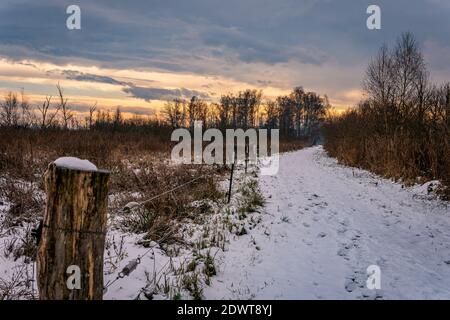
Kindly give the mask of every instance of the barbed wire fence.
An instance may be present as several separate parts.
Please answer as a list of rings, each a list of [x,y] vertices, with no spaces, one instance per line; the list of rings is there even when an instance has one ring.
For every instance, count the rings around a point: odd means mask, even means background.
[[[128,276],[135,271],[142,262],[143,258],[150,254],[155,255],[154,249],[161,243],[173,235],[175,231],[173,230],[159,239],[155,240],[154,242],[147,250],[128,261],[128,262],[120,271],[116,273],[114,278],[103,285],[103,294],[105,294],[109,288],[122,279]],[[159,198],[186,187],[209,176],[211,173],[205,173],[187,181],[162,192],[147,199],[136,202],[129,203],[122,208],[115,211],[113,215],[123,214],[126,208],[129,210],[139,207],[143,207],[147,204]],[[99,236],[105,236],[108,231],[98,234],[93,232],[89,232],[89,235],[94,237]],[[230,187],[227,193],[228,203],[231,196],[231,192],[232,176],[230,178]],[[171,260],[169,259],[166,263],[156,274],[160,274]],[[232,163],[231,176],[233,171],[237,169],[238,165],[237,163]],[[37,296],[35,290],[34,279],[33,279],[32,288],[33,296]],[[36,266],[34,261],[32,268],[33,278],[36,270]],[[70,232],[84,233],[84,230],[70,230]],[[40,228],[50,228],[50,226],[45,225],[41,222]],[[146,289],[145,287],[139,291],[138,297]],[[68,230],[62,229],[57,231],[66,233]],[[203,166],[199,169],[201,174]]]
[[[132,259],[118,272],[116,277],[112,280],[106,283],[103,289],[105,293],[114,284],[129,275],[136,270],[139,264],[141,264],[143,258],[151,252],[153,257],[155,257],[154,249],[157,245],[173,235],[174,231],[172,231],[159,239],[155,241],[155,244],[149,247],[143,254],[139,255]],[[135,202],[131,205],[125,205],[129,209],[133,209],[138,207],[142,207],[146,204],[166,195],[183,188],[191,184],[208,176],[210,174],[203,174],[199,176],[179,185],[154,196],[153,196],[148,199],[137,202]],[[231,189],[233,178],[233,173],[240,165],[234,161],[231,167],[231,172],[229,188],[227,194],[228,203],[230,202],[231,194]],[[169,260],[159,269],[158,274],[159,274],[166,268],[170,260]],[[146,288],[144,286],[139,292],[136,298],[137,300],[141,293],[145,291]],[[123,208],[115,213],[119,214],[123,212],[124,208]],[[245,166],[247,172],[247,163]],[[202,168],[199,170],[202,171]]]
[[[154,248],[160,243],[164,241],[168,238],[173,235],[174,231],[173,231],[166,234],[166,235],[155,241],[155,244],[151,246],[142,254],[132,259],[118,272],[116,277],[112,280],[105,284],[103,289],[105,294],[109,288],[115,283],[129,275],[136,270],[139,264],[141,264],[143,258],[151,252],[153,257],[155,256],[154,252]],[[154,196],[148,199],[142,201],[136,202],[131,205],[127,205],[128,209],[133,209],[138,207],[142,207],[146,204],[166,195],[172,193],[208,176],[210,174],[203,174],[188,181]],[[158,271],[158,275],[167,266],[170,261],[169,259],[164,266]],[[142,288],[139,293],[137,297],[145,290],[145,288]],[[124,208],[116,212],[118,214],[122,213]]]

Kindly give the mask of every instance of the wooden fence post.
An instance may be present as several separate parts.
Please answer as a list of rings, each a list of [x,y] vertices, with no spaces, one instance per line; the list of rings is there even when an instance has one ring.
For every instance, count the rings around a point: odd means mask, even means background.
[[[227,197],[228,195],[227,203],[230,203],[231,199],[232,185],[234,169],[235,163],[233,162],[231,166],[231,169],[230,180],[228,193]]]
[[[51,163],[44,175],[46,194],[46,207],[43,222],[42,234],[39,245],[37,256],[37,281],[40,299],[75,300],[100,300],[103,296],[103,259],[106,230],[109,172],[100,170],[94,171],[74,170]],[[67,283],[71,274],[67,272],[69,266],[79,267],[80,273],[80,289],[70,289]]]
[[[247,170],[249,159],[249,145],[247,142],[245,145],[245,174],[247,174]]]

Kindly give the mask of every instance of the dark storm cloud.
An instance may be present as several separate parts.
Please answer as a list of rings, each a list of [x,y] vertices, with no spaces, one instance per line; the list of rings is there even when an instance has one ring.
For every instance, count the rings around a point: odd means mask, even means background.
[[[131,114],[138,115],[154,115],[156,111],[147,107],[132,107],[126,106],[128,107],[120,107],[120,109],[124,112],[133,113]]]
[[[123,112],[130,113],[136,115],[154,115],[156,110],[146,107],[121,106],[119,105],[109,109],[107,109],[111,111],[117,109],[115,108],[119,108]],[[87,113],[89,112],[92,105],[82,104],[70,104],[70,109],[79,113]]]
[[[175,89],[153,88],[141,87],[135,86],[131,86],[123,89],[124,92],[130,94],[134,97],[146,100],[146,101],[157,100],[172,100],[177,98],[190,99],[193,95],[198,97],[206,100],[210,98],[208,94],[194,90],[191,90],[183,88]]]
[[[365,64],[377,48],[384,42],[390,42],[403,31],[413,31],[421,42],[432,41],[434,46],[440,48],[450,48],[450,6],[447,1],[435,0],[399,1],[383,0],[374,1],[382,8],[382,31],[369,31],[365,26],[367,6],[375,2],[370,0],[281,0],[277,1],[261,0],[218,0],[162,1],[132,0],[125,2],[117,0],[77,1],[82,11],[82,31],[71,31],[66,29],[66,7],[74,1],[40,0],[2,0],[0,7],[0,55],[14,60],[31,59],[54,62],[60,64],[76,62],[116,68],[153,68],[170,71],[184,71],[208,74],[218,69],[204,56],[212,56],[222,61],[224,65],[232,63],[236,59],[243,63],[261,63],[269,65],[294,61],[304,64],[321,65],[332,59],[342,65]],[[432,62],[433,68],[439,68],[439,62]]]
[[[178,98],[189,99],[194,96],[207,100],[211,99],[208,93],[182,88],[171,89],[143,87],[134,85],[130,82],[120,81],[111,77],[98,75],[89,73],[85,73],[74,70],[52,70],[47,72],[48,75],[61,75],[70,80],[104,83],[109,84],[123,86],[122,91],[129,94],[133,97],[146,100],[146,101],[157,100],[170,100]]]
[[[90,73],[85,73],[73,70],[65,70],[59,73],[66,77],[66,79],[73,80],[81,81],[96,82],[117,85],[128,85],[131,83],[127,82],[119,81],[111,77],[92,74]],[[48,72],[51,73],[53,72]]]

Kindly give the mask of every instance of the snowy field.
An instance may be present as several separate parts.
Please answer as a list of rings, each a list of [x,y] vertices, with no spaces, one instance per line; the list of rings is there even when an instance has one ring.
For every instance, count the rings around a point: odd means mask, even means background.
[[[314,147],[280,155],[280,172],[275,176],[257,176],[253,167],[246,176],[242,168],[236,170],[233,185],[233,196],[230,205],[224,202],[212,203],[208,213],[200,216],[198,220],[184,220],[178,234],[184,243],[162,246],[155,242],[142,245],[144,235],[124,232],[114,226],[120,225],[124,216],[110,213],[105,255],[105,299],[450,299],[450,211],[447,203],[437,200],[435,195],[429,192],[437,182],[430,182],[420,186],[408,187],[376,176],[366,171],[338,165],[335,159],[328,157],[322,147]],[[15,299],[37,299],[36,287],[30,289],[29,283],[35,276],[34,265],[24,258],[7,254],[11,245],[20,242],[31,226],[23,225],[0,234],[0,290],[9,290],[8,297]],[[366,268],[371,265],[378,265],[381,271],[381,290],[368,290]],[[247,205],[255,194],[249,191],[257,182],[266,202],[264,207]],[[140,264],[129,276],[117,279],[119,271],[140,256]],[[0,219],[8,209],[8,203],[0,203]],[[225,190],[229,185],[226,177],[220,187]]]
[[[260,223],[246,235],[232,239],[226,252],[220,258],[218,275],[213,278],[211,287],[205,287],[204,294],[207,299],[429,299],[450,299],[450,209],[442,202],[427,194],[428,185],[407,188],[398,183],[377,177],[365,171],[338,165],[334,159],[327,157],[321,146],[281,155],[280,170],[277,175],[260,177],[260,186],[267,201]],[[381,290],[366,289],[366,270],[369,265],[378,265],[381,270]]]

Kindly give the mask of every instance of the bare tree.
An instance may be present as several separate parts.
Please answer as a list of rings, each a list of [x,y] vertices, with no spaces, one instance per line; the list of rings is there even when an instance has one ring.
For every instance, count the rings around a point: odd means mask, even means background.
[[[226,95],[222,95],[220,99],[220,102],[218,106],[218,110],[219,124],[221,129],[224,130],[234,123],[235,123],[235,107],[234,98],[232,94],[228,94]]]
[[[294,126],[295,126],[294,130],[297,137],[301,136],[302,132],[302,126],[304,123],[305,117],[307,117],[305,106],[305,92],[303,88],[301,87],[296,87],[290,95],[290,101],[291,101],[294,114]]]
[[[46,127],[47,122],[47,116],[51,101],[52,96],[46,96],[46,101],[43,102],[42,106],[38,106],[37,108],[39,112],[41,115],[41,126],[42,128]]]
[[[179,99],[175,99],[172,101],[167,101],[164,107],[163,113],[164,113],[166,121],[171,127],[176,128],[183,127],[185,123],[186,115],[186,101]]]
[[[386,45],[382,47],[375,58],[369,64],[364,81],[364,89],[367,95],[356,108],[328,122],[324,127],[325,145],[329,153],[348,164],[364,167],[389,176],[415,179],[417,175],[440,180],[448,185],[450,181],[450,141],[449,137],[450,85],[438,86],[430,83],[429,76],[420,47],[411,33],[405,33],[399,37],[393,49],[389,50]]]
[[[97,107],[97,102],[95,102],[94,105],[92,105],[89,109],[89,118],[88,120],[89,124],[89,128],[92,128],[94,116],[94,114],[97,108],[96,105]]]
[[[279,124],[280,134],[286,137],[291,135],[294,127],[294,114],[295,112],[293,108],[293,104],[289,96],[280,96],[276,99],[279,110]]]
[[[384,132],[389,132],[401,122],[413,117],[423,123],[427,110],[427,99],[429,99],[430,88],[428,82],[428,75],[422,54],[419,46],[414,37],[411,33],[404,33],[397,41],[395,48],[391,52],[385,44],[380,49],[377,56],[371,61],[367,69],[363,84],[363,88],[367,94],[370,107],[382,116],[384,123]]]
[[[57,105],[54,111],[50,112],[51,101],[52,97],[50,96],[46,96],[44,101],[41,106],[38,105],[37,109],[41,115],[40,119],[41,118],[40,124],[42,128],[45,128],[51,125],[53,125],[58,113],[60,109],[60,105]]]
[[[363,88],[367,94],[371,97],[372,100],[380,105],[389,105],[394,94],[394,74],[393,70],[394,66],[394,62],[387,45],[383,45],[380,49],[377,56],[371,60],[367,69],[365,77],[363,81]]]
[[[122,122],[123,121],[122,112],[119,106],[118,106],[115,111],[114,113],[113,122],[114,127],[116,127],[117,128]]]
[[[69,99],[65,98],[64,99],[63,90],[59,83],[58,82],[57,87],[58,93],[60,101],[59,102],[59,109],[60,109],[62,113],[63,126],[66,130],[68,127],[69,121],[73,118],[73,114],[72,112],[67,105],[68,100]]]
[[[20,105],[20,119],[19,124],[22,126],[26,127],[30,125],[33,121],[33,117],[32,108],[25,94],[23,88],[21,91],[20,98],[21,96]]]
[[[206,126],[208,125],[208,118],[209,112],[207,103],[204,101],[195,96],[193,96],[190,101],[187,105],[187,117],[188,125],[191,130],[193,130],[194,126],[194,122],[198,120],[203,121],[203,125]]]
[[[399,110],[404,117],[409,117],[414,106],[417,106],[417,90],[418,86],[426,86],[427,75],[423,56],[420,50],[419,46],[414,37],[411,33],[404,33],[398,40],[395,48],[393,52],[393,59],[394,81],[396,89],[396,103]]]
[[[265,121],[267,128],[272,129],[277,128],[278,124],[279,114],[279,109],[277,103],[273,101],[270,100],[265,103],[265,113],[266,121]]]
[[[19,119],[19,103],[16,94],[10,91],[5,95],[4,100],[0,105],[0,120],[2,125],[9,126],[14,126],[18,125]]]
[[[242,128],[246,129],[250,127],[254,127],[256,124],[256,119],[258,108],[261,102],[262,92],[257,90],[252,90],[248,89],[238,93],[238,96],[236,97],[237,107],[237,125]]]

